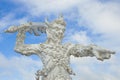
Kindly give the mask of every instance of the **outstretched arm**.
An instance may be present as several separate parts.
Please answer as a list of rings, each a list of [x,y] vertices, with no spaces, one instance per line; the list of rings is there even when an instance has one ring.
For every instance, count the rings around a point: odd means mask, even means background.
[[[96,45],[86,45],[88,46],[84,45],[76,44],[77,45],[73,45],[73,46],[70,50],[70,54],[76,57],[87,57],[88,56],[93,57],[94,56],[99,60],[103,61],[104,59],[108,59],[112,56],[110,55],[116,53],[107,49],[103,48],[102,48]]]
[[[27,56],[33,54],[33,53],[37,53],[38,52],[39,46],[38,44],[24,44],[25,35],[26,31],[23,29],[24,30],[20,29],[18,32],[16,41],[15,50],[15,51]]]

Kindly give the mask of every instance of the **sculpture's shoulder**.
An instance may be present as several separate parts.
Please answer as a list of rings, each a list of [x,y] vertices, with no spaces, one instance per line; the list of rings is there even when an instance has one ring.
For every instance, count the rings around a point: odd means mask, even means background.
[[[66,43],[62,45],[64,45],[64,49],[65,47],[68,52],[74,47],[74,44],[70,43]]]
[[[68,47],[72,47],[76,44],[69,43],[65,43],[63,44],[64,46],[70,48]]]

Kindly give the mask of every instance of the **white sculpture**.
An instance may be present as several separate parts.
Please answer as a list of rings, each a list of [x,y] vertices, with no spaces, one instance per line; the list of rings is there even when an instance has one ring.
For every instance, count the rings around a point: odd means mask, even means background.
[[[45,23],[38,23],[32,22],[24,24],[19,26],[14,26],[9,28],[4,32],[11,32],[9,33],[18,32],[15,49],[15,51],[23,55],[29,56],[30,55],[34,54],[38,55],[41,59],[43,63],[44,66],[42,70],[38,70],[36,74],[36,80],[39,80],[39,76],[41,76],[41,80],[72,80],[70,76],[71,75],[75,75],[75,74],[70,67],[70,56],[72,55],[76,57],[85,57],[89,56],[91,57],[95,56],[97,59],[102,61],[105,59],[109,59],[112,53],[113,55],[114,53],[114,52],[100,47],[96,45],[89,45],[73,44],[71,43],[61,44],[61,42],[64,36],[64,32],[65,30],[66,24],[62,16],[61,16],[52,22],[47,22],[49,21],[45,20]],[[24,44],[25,34],[27,32],[33,33],[37,36],[41,33],[46,33],[47,35],[47,39],[45,43],[39,44]]]

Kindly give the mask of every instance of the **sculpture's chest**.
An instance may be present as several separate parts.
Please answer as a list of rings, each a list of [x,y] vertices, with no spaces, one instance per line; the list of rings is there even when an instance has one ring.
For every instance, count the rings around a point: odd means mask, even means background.
[[[62,45],[55,46],[51,45],[44,45],[42,49],[42,50],[44,53],[45,54],[49,56],[57,57],[61,56],[59,57],[64,57],[68,55],[68,51],[67,48]]]

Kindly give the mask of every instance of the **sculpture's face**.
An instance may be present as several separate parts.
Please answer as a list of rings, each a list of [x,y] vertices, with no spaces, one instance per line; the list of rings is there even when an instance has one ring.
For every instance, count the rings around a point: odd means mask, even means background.
[[[49,25],[48,28],[46,31],[48,39],[55,43],[60,43],[62,40],[64,36],[65,26],[66,26],[64,20],[62,19],[58,19],[50,23],[50,27]]]

